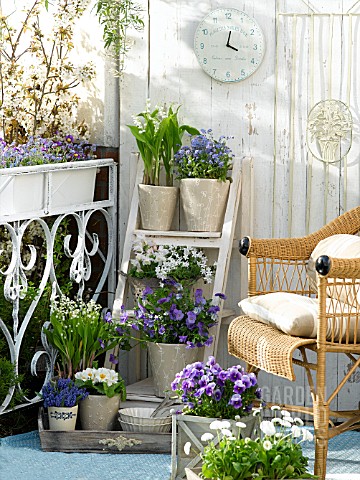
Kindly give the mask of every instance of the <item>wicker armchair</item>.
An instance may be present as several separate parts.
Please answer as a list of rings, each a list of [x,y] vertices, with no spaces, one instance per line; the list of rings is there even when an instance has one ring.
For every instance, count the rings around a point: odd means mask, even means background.
[[[288,292],[317,299],[317,327],[314,338],[305,338],[301,336],[292,336],[246,315],[239,316],[231,322],[228,334],[228,352],[246,362],[252,371],[262,370],[291,380],[295,379],[293,365],[299,365],[305,368],[312,398],[312,406],[297,407],[286,405],[288,409],[313,415],[315,436],[315,473],[321,480],[325,479],[328,440],[342,432],[360,427],[360,410],[348,411],[330,410],[330,404],[351,376],[360,365],[360,299],[360,258],[333,258],[323,254],[316,262],[317,291],[312,290],[306,271],[311,253],[320,241],[336,234],[348,234],[355,235],[360,232],[360,207],[356,207],[337,218],[313,234],[300,238],[270,239],[252,239],[245,237],[240,242],[240,252],[248,258],[249,272],[249,301],[252,296],[266,294],[270,292]],[[343,378],[338,380],[337,388],[330,392],[326,387],[326,367],[327,353],[336,354],[345,354],[351,362],[351,366]],[[316,362],[310,362],[307,355],[308,349],[316,353]],[[301,354],[301,361],[292,357],[298,348]],[[339,301],[338,294],[339,290],[346,297]]]

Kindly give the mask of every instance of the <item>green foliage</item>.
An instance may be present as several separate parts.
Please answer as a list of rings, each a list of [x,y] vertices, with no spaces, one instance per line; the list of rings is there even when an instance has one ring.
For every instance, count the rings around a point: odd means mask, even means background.
[[[9,392],[10,388],[15,387],[23,380],[23,375],[17,375],[15,371],[14,366],[11,361],[4,357],[0,355],[0,405],[3,403],[6,397]],[[15,390],[15,393],[10,402],[10,407],[12,407],[23,398],[23,394],[19,390]],[[0,351],[3,351],[3,340],[1,340]]]
[[[111,56],[117,59],[121,56],[125,55],[130,49],[127,39],[127,31],[132,28],[140,32],[144,27],[144,23],[140,15],[141,8],[137,3],[132,0],[97,0],[95,7],[98,18],[100,23],[103,27],[103,39],[105,48],[109,51]]]
[[[71,378],[75,373],[85,368],[92,367],[93,361],[102,354],[118,345],[125,350],[130,348],[128,340],[124,339],[122,329],[113,322],[109,313],[103,318],[101,312],[102,306],[92,301],[86,303],[81,300],[72,300],[62,295],[58,301],[54,301],[52,305],[52,310],[50,318],[51,324],[50,328],[44,328],[44,332],[49,342],[54,348],[58,350],[59,360],[59,375],[65,377]]]
[[[164,106],[156,107],[152,112],[150,106],[150,102],[148,99],[145,111],[140,113],[133,117],[134,121],[134,125],[127,125],[134,136],[142,159],[144,163],[144,184],[159,185],[161,167],[164,167],[166,175],[166,185],[172,185],[173,181],[173,157],[180,147],[182,142],[182,138],[185,132],[195,135],[200,132],[196,129],[188,125],[179,125],[177,116],[180,106],[175,109],[171,106],[166,110]]]

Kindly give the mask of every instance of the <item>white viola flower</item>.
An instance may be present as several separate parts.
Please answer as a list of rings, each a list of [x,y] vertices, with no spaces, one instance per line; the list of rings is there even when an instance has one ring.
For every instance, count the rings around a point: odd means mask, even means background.
[[[191,446],[191,442],[186,442],[184,446],[184,452],[187,456],[188,455],[190,454]]]
[[[271,450],[272,446],[272,444],[269,440],[265,440],[263,443],[263,445],[264,449],[268,451]]]
[[[240,428],[246,428],[246,424],[242,422],[236,422],[236,426]]]
[[[299,426],[300,426],[300,427],[304,425],[304,423],[302,419],[298,417],[295,417],[294,419],[294,423]]]
[[[267,420],[260,422],[260,428],[264,434],[268,436],[272,436],[275,435],[276,431],[275,427],[271,421],[265,421]]]
[[[305,441],[313,441],[313,435],[308,429],[304,428],[301,429],[301,430],[304,442]]]
[[[207,432],[205,433],[201,436],[201,440],[202,442],[211,441],[214,437],[213,433]]]
[[[210,423],[209,428],[212,430],[221,430],[222,426],[222,422],[219,420],[214,420],[214,421]]]
[[[293,425],[291,428],[291,430],[293,438],[299,438],[301,436],[302,432],[300,428],[297,425]]]

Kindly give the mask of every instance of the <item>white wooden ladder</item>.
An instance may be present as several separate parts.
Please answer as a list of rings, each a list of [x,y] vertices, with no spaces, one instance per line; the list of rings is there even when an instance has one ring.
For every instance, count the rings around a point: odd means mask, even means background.
[[[123,254],[119,272],[118,281],[113,309],[113,317],[116,321],[120,316],[121,308],[126,302],[128,288],[127,275],[129,268],[132,246],[137,234],[146,239],[150,239],[159,245],[175,245],[217,249],[217,266],[213,284],[213,294],[220,292],[226,293],[226,285],[233,243],[235,227],[240,197],[241,181],[240,161],[235,158],[231,175],[232,181],[230,185],[229,195],[222,230],[218,232],[199,232],[177,231],[152,231],[139,229],[138,198],[138,192],[137,185],[142,182],[143,174],[142,162],[139,160],[135,186],[133,193],[123,250]],[[216,355],[221,323],[221,321],[213,328],[211,334],[215,337],[212,345],[205,348],[204,359],[211,355]],[[223,302],[220,302],[219,319],[223,313]]]

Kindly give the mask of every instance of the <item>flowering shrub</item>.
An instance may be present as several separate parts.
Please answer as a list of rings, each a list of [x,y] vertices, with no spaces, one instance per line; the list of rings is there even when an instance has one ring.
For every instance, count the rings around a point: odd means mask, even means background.
[[[88,396],[88,392],[84,388],[80,388],[70,379],[59,378],[57,381],[50,381],[44,385],[41,391],[40,395],[43,399],[44,403],[44,407],[72,407],[79,404],[78,403],[82,400]]]
[[[224,369],[218,364],[213,356],[210,356],[207,362],[196,362],[185,367],[181,372],[177,374],[175,379],[171,385],[172,390],[178,395],[185,406],[182,412],[187,414],[212,418],[223,418],[232,419],[236,416],[243,416],[248,415],[251,411],[255,400],[261,398],[261,389],[257,387],[257,379],[255,373],[246,373],[241,366],[234,366]]]
[[[53,301],[50,319],[51,326],[44,326],[44,332],[50,344],[58,350],[59,360],[59,375],[71,377],[80,370],[92,367],[93,361],[103,353],[119,345],[121,349],[128,350],[130,347],[128,338],[125,334],[124,326],[117,325],[111,318],[111,313],[107,312],[103,317],[101,313],[102,307],[93,301],[86,303],[81,300],[74,301],[63,295],[57,300]]]
[[[174,110],[171,105],[167,110],[165,106],[155,106],[155,110],[151,111],[151,106],[149,98],[146,103],[145,111],[133,116],[134,125],[127,125],[134,136],[142,159],[144,163],[144,184],[159,185],[161,164],[163,164],[166,174],[166,185],[172,185],[173,156],[181,146],[183,134],[186,131],[191,134],[199,133],[198,130],[187,125],[179,125],[177,116],[180,107]]]
[[[192,296],[190,289],[184,288],[178,283],[167,281],[163,286],[153,290],[147,286],[142,296],[134,310],[135,316],[132,320],[128,319],[125,310],[121,320],[142,333],[142,340],[172,344],[184,343],[190,348],[199,347],[212,344],[213,339],[208,330],[217,323],[219,306],[215,304],[215,300],[206,300],[201,289],[197,289]],[[226,299],[225,295],[219,293],[215,295],[217,299]]]
[[[260,425],[261,435],[254,439],[235,437],[231,431],[229,422],[216,420],[210,424],[210,430],[217,430],[218,443],[213,442],[214,436],[211,432],[204,433],[201,440],[209,442],[202,454],[202,476],[207,479],[224,478],[230,478],[234,480],[253,479],[287,479],[318,478],[307,472],[308,459],[302,455],[302,442],[307,441],[312,441],[313,436],[309,430],[302,428],[304,422],[299,418],[292,418],[288,412],[282,411],[282,418],[276,417],[269,421],[262,421]],[[238,421],[235,425],[241,429],[247,426],[243,423]],[[190,445],[185,445],[187,451]]]
[[[0,168],[8,168],[20,166],[26,166],[53,163],[58,163],[87,160],[95,158],[94,152],[96,147],[82,142],[75,142],[71,135],[67,135],[64,139],[48,139],[40,137],[34,137],[30,136],[27,142],[19,145],[14,142],[9,144],[5,141],[0,139]]]
[[[134,258],[130,260],[132,266],[129,272],[129,276],[140,278],[158,278],[162,280],[168,279],[172,279],[182,284],[188,280],[203,278],[206,283],[211,283],[215,266],[207,266],[207,258],[201,250],[193,247],[186,247],[171,245],[158,245],[154,242],[138,239],[133,245]]]
[[[26,1],[22,0],[17,2],[19,9],[22,7],[24,15],[22,19],[16,17],[16,27],[11,24],[12,15],[0,15],[1,42],[0,46],[1,64],[0,87],[0,127],[3,137],[7,143],[16,142],[23,143],[30,135],[41,135],[49,138],[59,134],[70,134],[77,138],[86,137],[88,129],[84,122],[77,119],[78,96],[74,91],[79,84],[87,82],[95,76],[94,64],[75,65],[69,56],[74,47],[73,41],[74,25],[91,2],[88,0],[61,0],[54,2],[39,0]],[[45,3],[49,9],[49,14],[45,9]],[[51,18],[51,29],[47,25]]]
[[[226,140],[230,138],[222,136],[217,141],[213,137],[212,130],[202,130],[200,135],[191,136],[191,146],[184,145],[174,154],[174,162],[176,174],[178,179],[187,178],[199,178],[218,179],[222,181],[226,180],[228,170],[231,168],[233,155],[231,150],[226,144]]]
[[[110,398],[117,394],[121,394],[121,400],[125,402],[126,396],[126,390],[124,382],[120,375],[112,369],[102,368],[88,368],[75,374],[75,384],[80,387],[86,387],[86,390],[94,394],[100,393]]]

